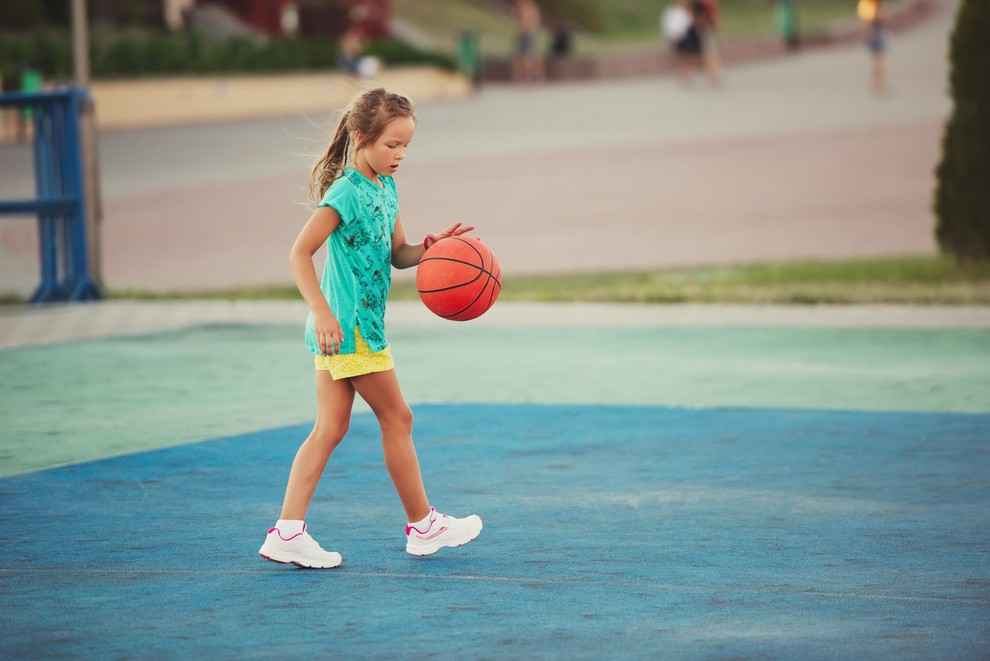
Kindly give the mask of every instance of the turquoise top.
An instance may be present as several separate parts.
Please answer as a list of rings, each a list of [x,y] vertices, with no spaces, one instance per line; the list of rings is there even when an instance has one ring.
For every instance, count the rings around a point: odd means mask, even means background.
[[[373,353],[387,348],[384,324],[385,306],[391,283],[391,252],[395,221],[399,211],[396,187],[391,177],[381,176],[382,186],[377,185],[353,168],[348,168],[329,188],[318,206],[330,206],[338,212],[341,222],[328,238],[328,255],[321,283],[321,289],[343,330],[341,354],[355,353],[354,327],[358,328]],[[306,323],[305,338],[307,348],[314,353],[321,353],[313,328],[313,315],[311,311]]]

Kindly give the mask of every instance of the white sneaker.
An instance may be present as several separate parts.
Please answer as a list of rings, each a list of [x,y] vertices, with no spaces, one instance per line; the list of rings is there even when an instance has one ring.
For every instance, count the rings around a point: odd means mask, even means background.
[[[301,532],[286,539],[281,534],[277,527],[271,528],[263,545],[259,550],[259,554],[267,560],[284,564],[290,563],[302,568],[333,568],[341,564],[342,556],[338,553],[325,551],[306,531],[305,523]]]
[[[417,556],[423,556],[432,554],[444,547],[456,547],[464,545],[476,538],[481,532],[483,525],[480,517],[473,515],[460,519],[442,514],[431,508],[429,527],[425,531],[406,525],[407,543],[406,551],[410,554]]]

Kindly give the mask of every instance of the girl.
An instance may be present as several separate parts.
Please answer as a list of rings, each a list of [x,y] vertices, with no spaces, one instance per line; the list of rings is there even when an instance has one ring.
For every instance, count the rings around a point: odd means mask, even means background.
[[[334,568],[342,562],[341,554],[326,551],[306,532],[305,513],[330,456],[347,432],[355,392],[367,402],[381,425],[385,464],[408,517],[406,552],[419,556],[432,554],[443,547],[463,546],[481,532],[482,521],[476,514],[460,520],[440,513],[431,507],[425,491],[411,434],[413,417],[399,387],[384,326],[385,304],[391,281],[390,266],[405,268],[416,266],[427,248],[442,238],[460,235],[475,229],[457,223],[438,234],[429,233],[421,244],[409,245],[398,212],[398,198],[392,177],[401,164],[416,127],[413,105],[407,98],[376,88],[360,94],[342,114],[326,154],[316,162],[311,174],[310,192],[320,203],[301,231],[290,252],[290,264],[297,287],[311,308],[305,330],[306,346],[314,353],[318,410],[314,428],[297,453],[290,472],[280,518],[270,530],[259,554],[268,560],[310,568]],[[312,255],[326,242],[330,250],[321,282],[317,279]]]

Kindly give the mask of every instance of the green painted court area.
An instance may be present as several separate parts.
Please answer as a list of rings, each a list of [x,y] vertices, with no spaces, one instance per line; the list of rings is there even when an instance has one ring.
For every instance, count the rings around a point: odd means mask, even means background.
[[[874,411],[990,412],[990,331],[981,329],[680,328],[514,327],[394,324],[389,333],[405,394],[410,403],[482,403],[621,404],[661,406],[822,408]],[[0,474],[8,474],[312,420],[315,408],[310,362],[298,326],[212,325],[165,332],[0,351],[0,383],[4,384],[0,415],[5,422],[0,447]]]

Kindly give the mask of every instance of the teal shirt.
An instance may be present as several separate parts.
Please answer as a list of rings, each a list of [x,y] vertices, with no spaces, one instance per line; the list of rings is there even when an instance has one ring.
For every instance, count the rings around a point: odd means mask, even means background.
[[[374,353],[388,347],[384,324],[385,306],[391,283],[391,252],[395,221],[399,211],[396,187],[391,177],[380,177],[382,187],[375,184],[353,168],[348,168],[329,188],[318,206],[330,206],[338,212],[341,222],[328,238],[328,255],[321,283],[321,289],[343,330],[341,353],[355,353],[354,327],[358,327],[362,336]],[[313,315],[311,311],[306,323],[305,338],[307,348],[314,353],[321,353],[313,328]]]

